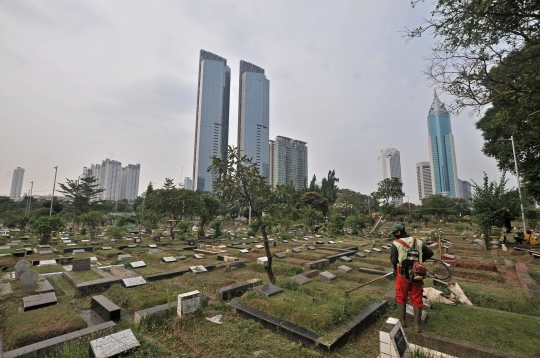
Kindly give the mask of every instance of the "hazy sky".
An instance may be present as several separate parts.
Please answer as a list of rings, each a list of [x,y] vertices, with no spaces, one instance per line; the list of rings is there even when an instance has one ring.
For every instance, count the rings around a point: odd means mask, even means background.
[[[374,191],[377,185],[377,157],[380,149],[394,147],[400,151],[404,189],[411,202],[418,201],[415,162],[429,160],[427,133],[427,114],[433,98],[433,91],[422,73],[433,39],[428,37],[406,43],[402,31],[405,26],[416,27],[434,6],[429,1],[412,8],[407,0],[296,1],[95,1],[5,1],[0,1],[0,195],[9,195],[13,171],[18,166],[25,168],[23,192],[28,190],[33,179],[35,194],[49,195],[53,184],[54,166],[58,166],[58,182],[76,178],[85,166],[110,158],[126,164],[141,163],[140,194],[150,181],[163,184],[165,177],[179,178],[192,175],[199,49],[205,49],[227,59],[232,72],[229,144],[236,144],[239,60],[246,60],[264,68],[270,83],[270,138],[280,135],[308,142],[309,151],[309,180],[316,173],[319,182],[332,168],[340,179],[339,186],[366,193]],[[479,117],[465,112],[452,119],[459,178],[480,181],[484,170],[493,179],[500,177],[495,161],[481,154],[482,138],[473,126]],[[443,102],[450,99],[441,94]]]

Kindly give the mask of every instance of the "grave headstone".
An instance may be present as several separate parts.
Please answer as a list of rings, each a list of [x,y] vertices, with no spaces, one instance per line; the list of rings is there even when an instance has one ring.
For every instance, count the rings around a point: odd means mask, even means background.
[[[142,242],[141,238],[136,238],[132,241],[135,243],[141,243]]]
[[[291,251],[294,253],[300,253],[303,251],[299,248],[293,248]]]
[[[191,266],[190,269],[193,273],[201,273],[209,271],[202,265],[197,265],[199,266]]]
[[[167,263],[175,262],[178,260],[174,257],[163,257],[162,260],[162,262]]]
[[[273,247],[277,247],[277,241],[273,240],[275,241],[272,241],[272,245]]]
[[[217,255],[217,259],[220,261],[224,261],[225,259],[225,257],[230,256],[232,256],[228,253],[222,253]]]
[[[303,275],[309,278],[313,278],[318,276],[319,274],[319,270],[309,270],[301,273],[301,275]]]
[[[10,248],[10,246],[0,246],[0,250],[9,250]]]
[[[255,245],[255,248],[259,249],[263,249],[265,247],[262,245]]]
[[[149,254],[158,254],[162,252],[160,249],[158,249],[150,248],[148,251]]]
[[[352,262],[352,259],[350,257],[346,256],[343,256],[339,257],[339,260],[345,262]]]
[[[127,278],[122,279],[123,286],[126,288],[129,288],[138,286],[146,284],[146,282],[141,275],[137,277],[133,277]]]
[[[106,247],[102,247],[102,250],[110,250],[113,248],[109,246],[104,246]]]
[[[159,247],[155,244],[151,244],[150,243],[149,248],[157,248]]]
[[[133,257],[129,254],[120,254],[122,255],[118,255],[117,258],[119,260],[127,260],[132,258]]]
[[[274,257],[281,258],[279,259],[284,258],[286,257],[285,253],[276,253],[275,255],[274,253]]]
[[[324,244],[324,241],[317,240],[316,243],[317,244],[321,245]]]
[[[157,237],[154,237],[154,241],[159,243],[161,239],[159,236],[155,236]]]
[[[34,292],[37,286],[38,273],[34,271],[30,270],[29,270],[25,272],[20,276],[21,286],[21,291],[25,293],[27,293]]]
[[[225,256],[223,261],[226,263],[229,263],[239,261],[239,259],[235,257],[229,256]]]
[[[319,273],[319,281],[325,282],[329,282],[333,281],[337,279],[337,276],[336,276],[331,273],[327,271],[326,271]]]
[[[304,270],[308,271],[309,270],[318,269],[322,269],[329,266],[330,262],[328,259],[322,259],[317,261],[309,262],[304,264]]]
[[[242,249],[240,250],[239,251],[239,252],[244,253],[249,253],[250,251],[246,249]]]
[[[0,283],[0,296],[2,296],[8,294],[12,292],[10,283],[8,282],[4,283]]]
[[[83,249],[76,249],[71,252],[74,254],[84,254],[85,252],[85,250]]]
[[[316,248],[312,246],[308,246],[307,249],[310,250],[316,250]]]
[[[146,265],[144,261],[134,261],[136,262],[131,262],[130,265],[132,268],[139,268],[146,267]]]
[[[358,252],[354,255],[361,258],[365,258],[366,256],[364,253]]]
[[[371,253],[371,250],[367,249],[365,250],[364,251],[364,252],[369,253]]]
[[[89,258],[83,258],[79,259],[74,259],[72,265],[72,271],[86,271],[91,269],[91,259]]]
[[[57,304],[57,300],[56,296],[54,292],[39,294],[38,295],[28,296],[23,298],[23,311],[27,311],[44,307]]]
[[[178,295],[177,315],[180,317],[186,316],[184,315],[195,313],[198,309],[201,303],[201,297],[199,290],[193,291]]]
[[[380,330],[379,334],[380,340],[380,349],[381,357],[389,357],[404,358],[410,356],[409,344],[400,323],[398,319],[394,318],[389,318]]]
[[[270,283],[268,283],[263,285],[255,287],[254,290],[259,294],[266,297],[269,297],[279,293],[283,292],[283,289],[274,285]]]
[[[377,248],[373,248],[372,250],[377,253],[381,253],[382,251],[382,250]]]
[[[348,273],[352,271],[352,268],[345,265],[342,265],[338,267],[338,272],[344,273]]]
[[[259,264],[266,265],[268,263],[268,259],[265,255],[264,257],[261,257],[257,258],[257,263]]]
[[[124,356],[137,349],[140,345],[131,329],[127,329],[92,341],[90,341],[90,355],[96,358],[104,358]]]
[[[298,284],[300,286],[310,282],[312,282],[312,280],[306,276],[301,274],[297,275],[289,277],[289,280],[294,283]]]
[[[205,257],[204,255],[200,254],[195,254],[192,256],[196,259],[204,259]]]
[[[57,264],[55,260],[41,260],[40,262],[39,260],[39,265],[37,266],[50,266],[55,265]]]
[[[185,260],[186,258],[186,256],[179,256],[178,255],[177,260]]]
[[[38,245],[39,248],[50,248],[50,245]]]
[[[286,240],[282,240],[283,243],[287,243],[290,241]]]
[[[29,262],[25,260],[20,260],[15,266],[15,279],[20,279],[21,275],[27,271],[28,271],[31,266],[30,262]]]

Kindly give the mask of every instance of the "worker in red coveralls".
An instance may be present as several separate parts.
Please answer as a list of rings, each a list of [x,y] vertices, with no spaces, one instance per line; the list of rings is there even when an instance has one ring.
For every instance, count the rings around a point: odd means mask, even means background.
[[[408,235],[403,225],[399,224],[392,225],[390,234],[394,236],[396,240],[392,244],[390,259],[393,265],[396,280],[395,293],[398,310],[398,317],[403,327],[407,327],[405,320],[406,314],[406,305],[409,294],[412,306],[414,307],[414,328],[417,333],[422,332],[421,325],[421,319],[423,304],[423,281],[414,279],[413,277],[409,277],[409,270],[415,262],[410,259],[411,250],[415,250],[417,261],[421,263],[430,258],[434,255],[433,251],[419,240]]]

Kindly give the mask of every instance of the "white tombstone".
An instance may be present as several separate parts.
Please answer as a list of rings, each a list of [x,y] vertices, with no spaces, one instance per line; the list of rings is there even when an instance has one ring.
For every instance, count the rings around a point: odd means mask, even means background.
[[[389,318],[380,330],[380,358],[408,358],[410,354],[409,344],[399,320],[395,318]]]
[[[257,258],[257,263],[259,264],[266,265],[268,263],[268,259],[265,255],[264,257],[261,257]]]
[[[188,314],[195,313],[198,309],[200,305],[200,293],[197,289],[196,291],[192,291],[187,293],[181,294],[178,295],[177,313],[180,318]]]

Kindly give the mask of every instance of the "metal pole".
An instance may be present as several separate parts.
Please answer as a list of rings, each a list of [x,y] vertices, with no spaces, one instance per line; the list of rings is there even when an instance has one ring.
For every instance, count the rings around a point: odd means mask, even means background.
[[[50,212],[49,216],[52,216],[53,205],[54,197],[55,185],[57,173],[57,170],[58,166],[55,166],[55,175],[54,179],[53,188],[51,199]]]
[[[524,210],[523,202],[521,193],[520,184],[520,179],[518,167],[516,154],[513,136],[511,136],[512,147],[513,151],[515,166],[518,185],[518,191],[520,199],[520,203],[522,216],[523,226],[523,232],[525,236],[527,234],[525,217]]]
[[[33,191],[33,180],[31,183],[30,197],[28,209],[28,216],[30,216],[31,210],[31,206]]]

